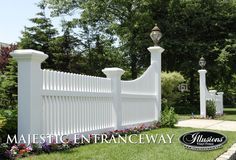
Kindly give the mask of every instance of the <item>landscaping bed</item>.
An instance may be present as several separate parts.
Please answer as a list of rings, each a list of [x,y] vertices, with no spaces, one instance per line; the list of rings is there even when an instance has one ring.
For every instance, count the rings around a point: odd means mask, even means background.
[[[186,132],[197,130],[201,130],[202,129],[182,128],[160,128],[155,130],[144,132],[142,133],[153,134],[175,134],[172,144],[165,144],[163,143],[159,144],[155,143],[147,144],[148,143],[142,144],[133,144],[129,143],[125,144],[113,144],[115,143],[109,144],[104,143],[102,144],[96,144],[86,145],[60,152],[55,152],[48,154],[34,155],[23,159],[26,160],[44,160],[67,159],[88,159],[105,160],[103,159],[110,160],[119,160],[124,159],[128,160],[133,159],[138,160],[142,160],[146,159],[151,160],[174,160],[178,159],[187,160],[191,159],[192,160],[214,160],[223,153],[234,144],[236,140],[236,136],[235,132],[224,132],[216,131],[222,133],[228,137],[228,142],[220,149],[212,151],[193,151],[185,149],[183,145],[179,141],[179,137]]]

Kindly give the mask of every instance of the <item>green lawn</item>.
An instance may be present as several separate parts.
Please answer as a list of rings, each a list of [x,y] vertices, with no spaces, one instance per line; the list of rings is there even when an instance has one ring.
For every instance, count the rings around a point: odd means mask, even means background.
[[[236,108],[224,108],[224,115],[216,118],[216,119],[221,120],[236,121]],[[189,114],[179,114],[178,117],[179,120],[182,120],[191,119],[192,116]],[[196,115],[194,116],[198,116],[200,115]]]
[[[236,108],[224,108],[224,115],[223,116],[218,118],[218,119],[223,120],[236,121]]]
[[[66,151],[61,152],[57,152],[49,154],[44,154],[36,156],[32,156],[24,159],[25,160],[69,160],[73,159],[86,160],[180,160],[178,159],[185,160],[213,160],[229,148],[232,144],[236,142],[236,136],[235,132],[220,132],[224,134],[228,137],[228,142],[220,149],[212,151],[193,151],[185,149],[180,143],[178,139],[183,134],[190,131],[196,130],[198,129],[186,128],[177,128],[171,129],[163,128],[147,132],[145,133],[152,134],[175,134],[175,136],[172,144],[130,144],[132,143],[124,144],[95,144],[83,146]]]
[[[193,117],[189,114],[178,114],[178,120],[181,121],[179,120],[184,120],[191,119]]]

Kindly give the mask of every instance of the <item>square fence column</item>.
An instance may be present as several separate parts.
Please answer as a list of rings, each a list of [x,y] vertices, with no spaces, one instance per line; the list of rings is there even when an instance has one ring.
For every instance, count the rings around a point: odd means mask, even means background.
[[[42,99],[41,95],[42,87],[42,76],[41,63],[49,56],[42,52],[34,50],[28,49],[26,50],[17,50],[13,51],[10,55],[18,62],[18,140],[22,134],[26,139],[28,134],[42,134],[42,120],[43,122],[42,115],[43,112],[42,107]]]
[[[206,86],[206,74],[208,72],[204,69],[200,69],[202,70],[198,70],[198,71],[200,75],[199,81],[200,93],[200,116],[204,118],[206,118],[206,89],[207,91]]]
[[[122,127],[122,114],[121,97],[121,77],[124,73],[124,70],[119,68],[106,68],[101,71],[108,77],[106,78],[111,78],[111,86],[113,101],[113,121],[115,130],[117,129],[121,129]]]
[[[155,93],[156,97],[155,114],[155,120],[160,121],[161,115],[161,55],[164,50],[162,47],[158,46],[152,46],[154,47],[149,47],[148,49],[151,54],[151,66],[153,66],[155,82]]]

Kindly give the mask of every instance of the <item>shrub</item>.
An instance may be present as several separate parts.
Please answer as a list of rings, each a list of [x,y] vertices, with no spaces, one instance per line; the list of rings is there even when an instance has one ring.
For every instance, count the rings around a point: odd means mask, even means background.
[[[31,144],[32,150],[35,154],[39,154],[43,152],[42,148],[43,147],[39,144],[34,143],[33,145],[33,143]]]
[[[162,113],[161,118],[161,126],[164,127],[168,127],[173,128],[175,124],[176,124],[178,120],[177,121],[177,116],[175,112],[173,107],[168,107],[166,106]]]
[[[161,80],[162,96],[162,100],[168,104],[166,105],[174,106],[181,97],[182,94],[178,91],[178,85],[186,80],[184,78],[179,72],[162,72],[161,76]]]
[[[17,62],[11,58],[10,58],[5,70],[3,75],[2,73],[0,76],[0,108],[4,109],[16,109],[17,103]]]
[[[215,118],[216,114],[216,106],[214,101],[212,100],[207,100],[206,103],[206,115],[210,117]]]
[[[17,111],[15,110],[7,110],[3,112],[2,115],[4,118],[3,122],[2,123],[2,127],[0,129],[0,137],[3,139],[0,139],[4,142],[7,138],[7,135],[14,136],[16,133],[17,135]]]
[[[8,144],[4,143],[3,143],[1,144],[0,145],[0,154],[5,152],[9,147]]]
[[[175,108],[175,112],[178,114],[192,114],[193,113],[195,115],[199,115],[200,114],[199,105],[190,104],[188,105],[184,105],[176,106]]]

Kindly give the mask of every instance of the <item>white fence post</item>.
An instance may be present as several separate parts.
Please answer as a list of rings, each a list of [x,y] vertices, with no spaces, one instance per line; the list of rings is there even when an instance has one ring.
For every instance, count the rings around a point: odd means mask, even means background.
[[[111,86],[113,101],[113,116],[112,114],[114,127],[116,129],[120,129],[122,126],[122,114],[121,97],[121,76],[123,75],[124,71],[123,69],[117,68],[106,68],[101,71],[108,77],[106,78],[111,78]]]
[[[28,50],[16,50],[10,53],[12,57],[17,60],[18,64],[18,139],[22,134],[25,138],[29,134],[42,134],[42,116],[43,112],[42,107],[42,99],[41,95],[42,87],[42,76],[41,63],[49,56],[42,52],[34,50],[26,49]]]
[[[155,108],[155,120],[159,121],[161,116],[161,53],[165,50],[159,46],[155,46],[153,47],[149,47],[148,49],[151,54],[151,65],[154,65],[153,70],[154,68],[155,78],[155,90],[156,100],[157,102]]]
[[[199,82],[200,92],[200,116],[205,118],[206,116],[206,75],[207,71],[204,69],[200,69],[202,70],[198,70],[198,71],[200,75],[199,81],[200,83]]]
[[[222,116],[224,112],[223,111],[223,107],[224,109],[223,104],[223,96],[224,92],[217,92],[217,93],[220,98],[219,99],[220,109],[220,113]]]

